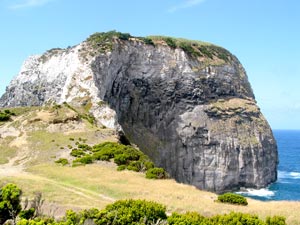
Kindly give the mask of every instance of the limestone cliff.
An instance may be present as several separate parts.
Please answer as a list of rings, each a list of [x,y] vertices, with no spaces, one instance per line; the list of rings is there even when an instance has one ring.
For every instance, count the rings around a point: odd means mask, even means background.
[[[136,144],[158,164],[166,169],[177,181],[191,184],[203,189],[218,192],[237,189],[241,187],[250,187],[261,188],[276,180],[278,159],[277,148],[271,129],[256,104],[253,93],[245,72],[237,58],[224,49],[207,43],[162,37],[134,38],[127,34],[113,32],[95,34],[79,45],[69,49],[54,49],[41,56],[32,57],[25,63],[18,76],[13,80],[0,100],[0,106],[4,107],[24,105],[41,105],[52,101],[60,103],[66,101],[75,104],[91,104],[90,111],[100,123],[116,127],[120,125],[130,141]]]

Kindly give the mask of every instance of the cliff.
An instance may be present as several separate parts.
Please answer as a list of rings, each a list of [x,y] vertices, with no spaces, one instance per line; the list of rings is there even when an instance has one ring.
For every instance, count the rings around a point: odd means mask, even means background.
[[[30,57],[24,64],[18,76],[13,80],[0,100],[0,107],[39,105],[54,102],[59,103],[66,102],[87,107],[100,125],[122,129],[129,140],[137,145],[159,165],[165,168],[177,181],[194,185],[198,188],[216,192],[222,192],[245,187],[262,188],[276,180],[278,159],[277,147],[271,129],[256,104],[254,96],[245,71],[237,58],[224,49],[207,43],[162,37],[138,38],[116,32],[96,33],[79,45],[68,49],[54,49],[41,56]]]

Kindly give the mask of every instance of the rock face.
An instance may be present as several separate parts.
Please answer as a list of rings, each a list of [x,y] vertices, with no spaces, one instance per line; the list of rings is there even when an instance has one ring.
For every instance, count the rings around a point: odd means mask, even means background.
[[[222,48],[207,44],[177,41],[173,39],[143,39],[120,36],[107,39],[98,34],[80,45],[68,50],[61,50],[45,62],[41,61],[41,57],[33,57],[23,67],[20,74],[12,82],[0,102],[0,106],[39,105],[51,100],[57,102],[79,102],[88,97],[93,105],[91,112],[103,122],[104,114],[113,119],[115,110],[118,122],[129,140],[136,144],[160,166],[165,168],[177,181],[194,185],[198,188],[216,192],[235,190],[241,187],[261,188],[276,180],[278,159],[277,148],[271,129],[256,104],[253,93],[245,72],[238,59]],[[104,101],[111,107],[99,108],[99,101]]]
[[[38,106],[49,103],[55,102],[59,104],[66,102],[71,102],[76,105],[84,106],[89,104],[93,107],[89,110],[98,118],[98,123],[107,126],[105,127],[114,128],[118,127],[115,114],[106,104],[98,104],[102,102],[98,97],[98,89],[95,85],[93,78],[93,74],[90,65],[92,57],[84,58],[81,53],[87,44],[83,43],[70,49],[52,49],[41,55],[31,56],[24,62],[20,72],[11,82],[3,96],[0,99],[0,107],[31,106]]]

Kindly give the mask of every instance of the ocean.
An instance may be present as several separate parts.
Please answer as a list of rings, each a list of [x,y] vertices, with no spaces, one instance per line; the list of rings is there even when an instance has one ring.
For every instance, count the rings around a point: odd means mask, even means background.
[[[300,130],[272,130],[278,146],[279,159],[278,172],[278,180],[265,189],[256,190],[250,189],[246,192],[238,192],[244,195],[253,198],[265,201],[272,200],[287,200],[300,201]]]

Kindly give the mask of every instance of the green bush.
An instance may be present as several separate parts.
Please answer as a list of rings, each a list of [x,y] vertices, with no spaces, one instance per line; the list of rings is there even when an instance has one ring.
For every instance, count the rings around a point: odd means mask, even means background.
[[[73,161],[73,162],[77,163],[75,162],[79,162],[83,164],[89,164],[93,163],[93,157],[90,155],[86,155]]]
[[[166,213],[166,207],[160,204],[154,202],[142,200],[121,200],[107,206],[104,210],[100,211],[95,222],[97,225],[116,224],[120,225],[137,224],[153,224],[159,220],[163,220],[167,218]]]
[[[0,121],[3,122],[10,120],[10,115],[2,112],[0,112]]]
[[[114,157],[114,153],[112,149],[104,149],[101,151],[93,153],[93,155],[94,159],[99,160],[104,160],[102,161],[108,160]]]
[[[248,205],[247,199],[244,197],[240,195],[233,193],[225,193],[223,194],[218,196],[218,201],[223,203],[227,203],[241,205]]]
[[[155,45],[152,39],[150,38],[144,37],[146,38],[142,38],[142,39],[145,44],[155,46]]]
[[[174,50],[177,46],[175,41],[174,40],[174,39],[167,37],[163,39],[169,47],[173,48]]]
[[[144,161],[144,166],[146,171],[155,167],[154,163],[150,161]]]
[[[118,165],[125,165],[127,164],[129,159],[128,155],[127,155],[123,153],[123,154],[116,155],[114,159],[114,162]]]
[[[153,167],[155,168],[150,168],[146,173],[146,178],[151,179],[163,179],[167,178],[167,174],[165,170],[163,168]]]
[[[197,224],[206,225],[219,225],[223,224],[234,225],[286,225],[284,217],[275,216],[271,218],[266,218],[266,222],[258,218],[258,216],[254,215],[247,214],[241,213],[237,213],[233,212],[229,214],[221,215],[216,215],[212,217],[211,218],[202,216],[195,212],[188,212],[184,214],[173,213],[167,220],[169,225],[199,225]]]
[[[126,169],[126,165],[121,165],[117,167],[117,171],[122,171]]]
[[[195,57],[201,56],[200,52],[194,49],[192,45],[191,44],[191,43],[184,42],[180,42],[179,45],[180,48],[189,55]]]
[[[77,146],[78,148],[83,150],[84,151],[91,151],[92,147],[88,146],[90,145],[84,144],[78,144]]]
[[[188,212],[184,214],[172,213],[171,217],[170,215],[167,220],[169,225],[197,225],[206,220],[206,218],[202,216],[195,212]]]
[[[68,164],[69,164],[68,160],[64,158],[61,158],[57,160],[56,159],[55,163],[60,164],[64,166]]]
[[[122,154],[126,146],[123,145],[118,143],[112,142],[106,142],[96,145],[94,145],[91,151],[94,152],[106,152],[113,157],[117,154]]]
[[[112,158],[110,156],[106,154],[102,154],[101,152],[96,152],[98,153],[94,153],[93,156],[94,160],[108,161]]]
[[[84,156],[86,154],[83,150],[79,149],[72,149],[71,154],[70,152],[71,156],[78,157]]]
[[[286,224],[285,217],[281,216],[275,216],[271,217],[267,217],[266,220],[266,225],[284,225]]]
[[[33,218],[34,217],[35,209],[33,208],[31,208],[27,210],[23,210],[19,213],[19,217],[22,219],[26,219],[28,220]]]
[[[233,224],[252,225],[265,225],[265,222],[262,220],[257,217],[259,216],[247,214],[241,213],[232,212],[229,214],[221,215],[217,215],[207,220],[210,222],[208,224],[216,225],[219,224]]]
[[[0,224],[5,224],[6,220],[11,219],[15,221],[17,216],[21,210],[21,200],[22,190],[14,184],[10,183],[3,186],[0,190]]]
[[[213,55],[208,46],[199,46],[198,48],[201,53],[206,56],[212,59],[213,59]]]
[[[131,161],[127,167],[128,170],[131,170],[137,172],[141,171],[142,167],[142,166],[140,161]]]
[[[147,171],[151,169],[150,173],[148,173],[148,178],[157,179],[161,179],[166,178],[166,172],[161,168],[155,168],[153,163],[145,154],[131,146],[112,142],[103,142],[105,143],[97,144],[92,147],[86,144],[76,143],[78,148],[71,151],[71,155],[77,158],[77,159],[73,161],[73,167],[82,164],[87,164],[97,160],[106,161],[113,159],[118,166],[118,171],[126,169],[138,172],[143,172]]]
[[[124,40],[130,40],[128,39],[132,36],[128,33],[119,33],[118,35],[119,39]]]

